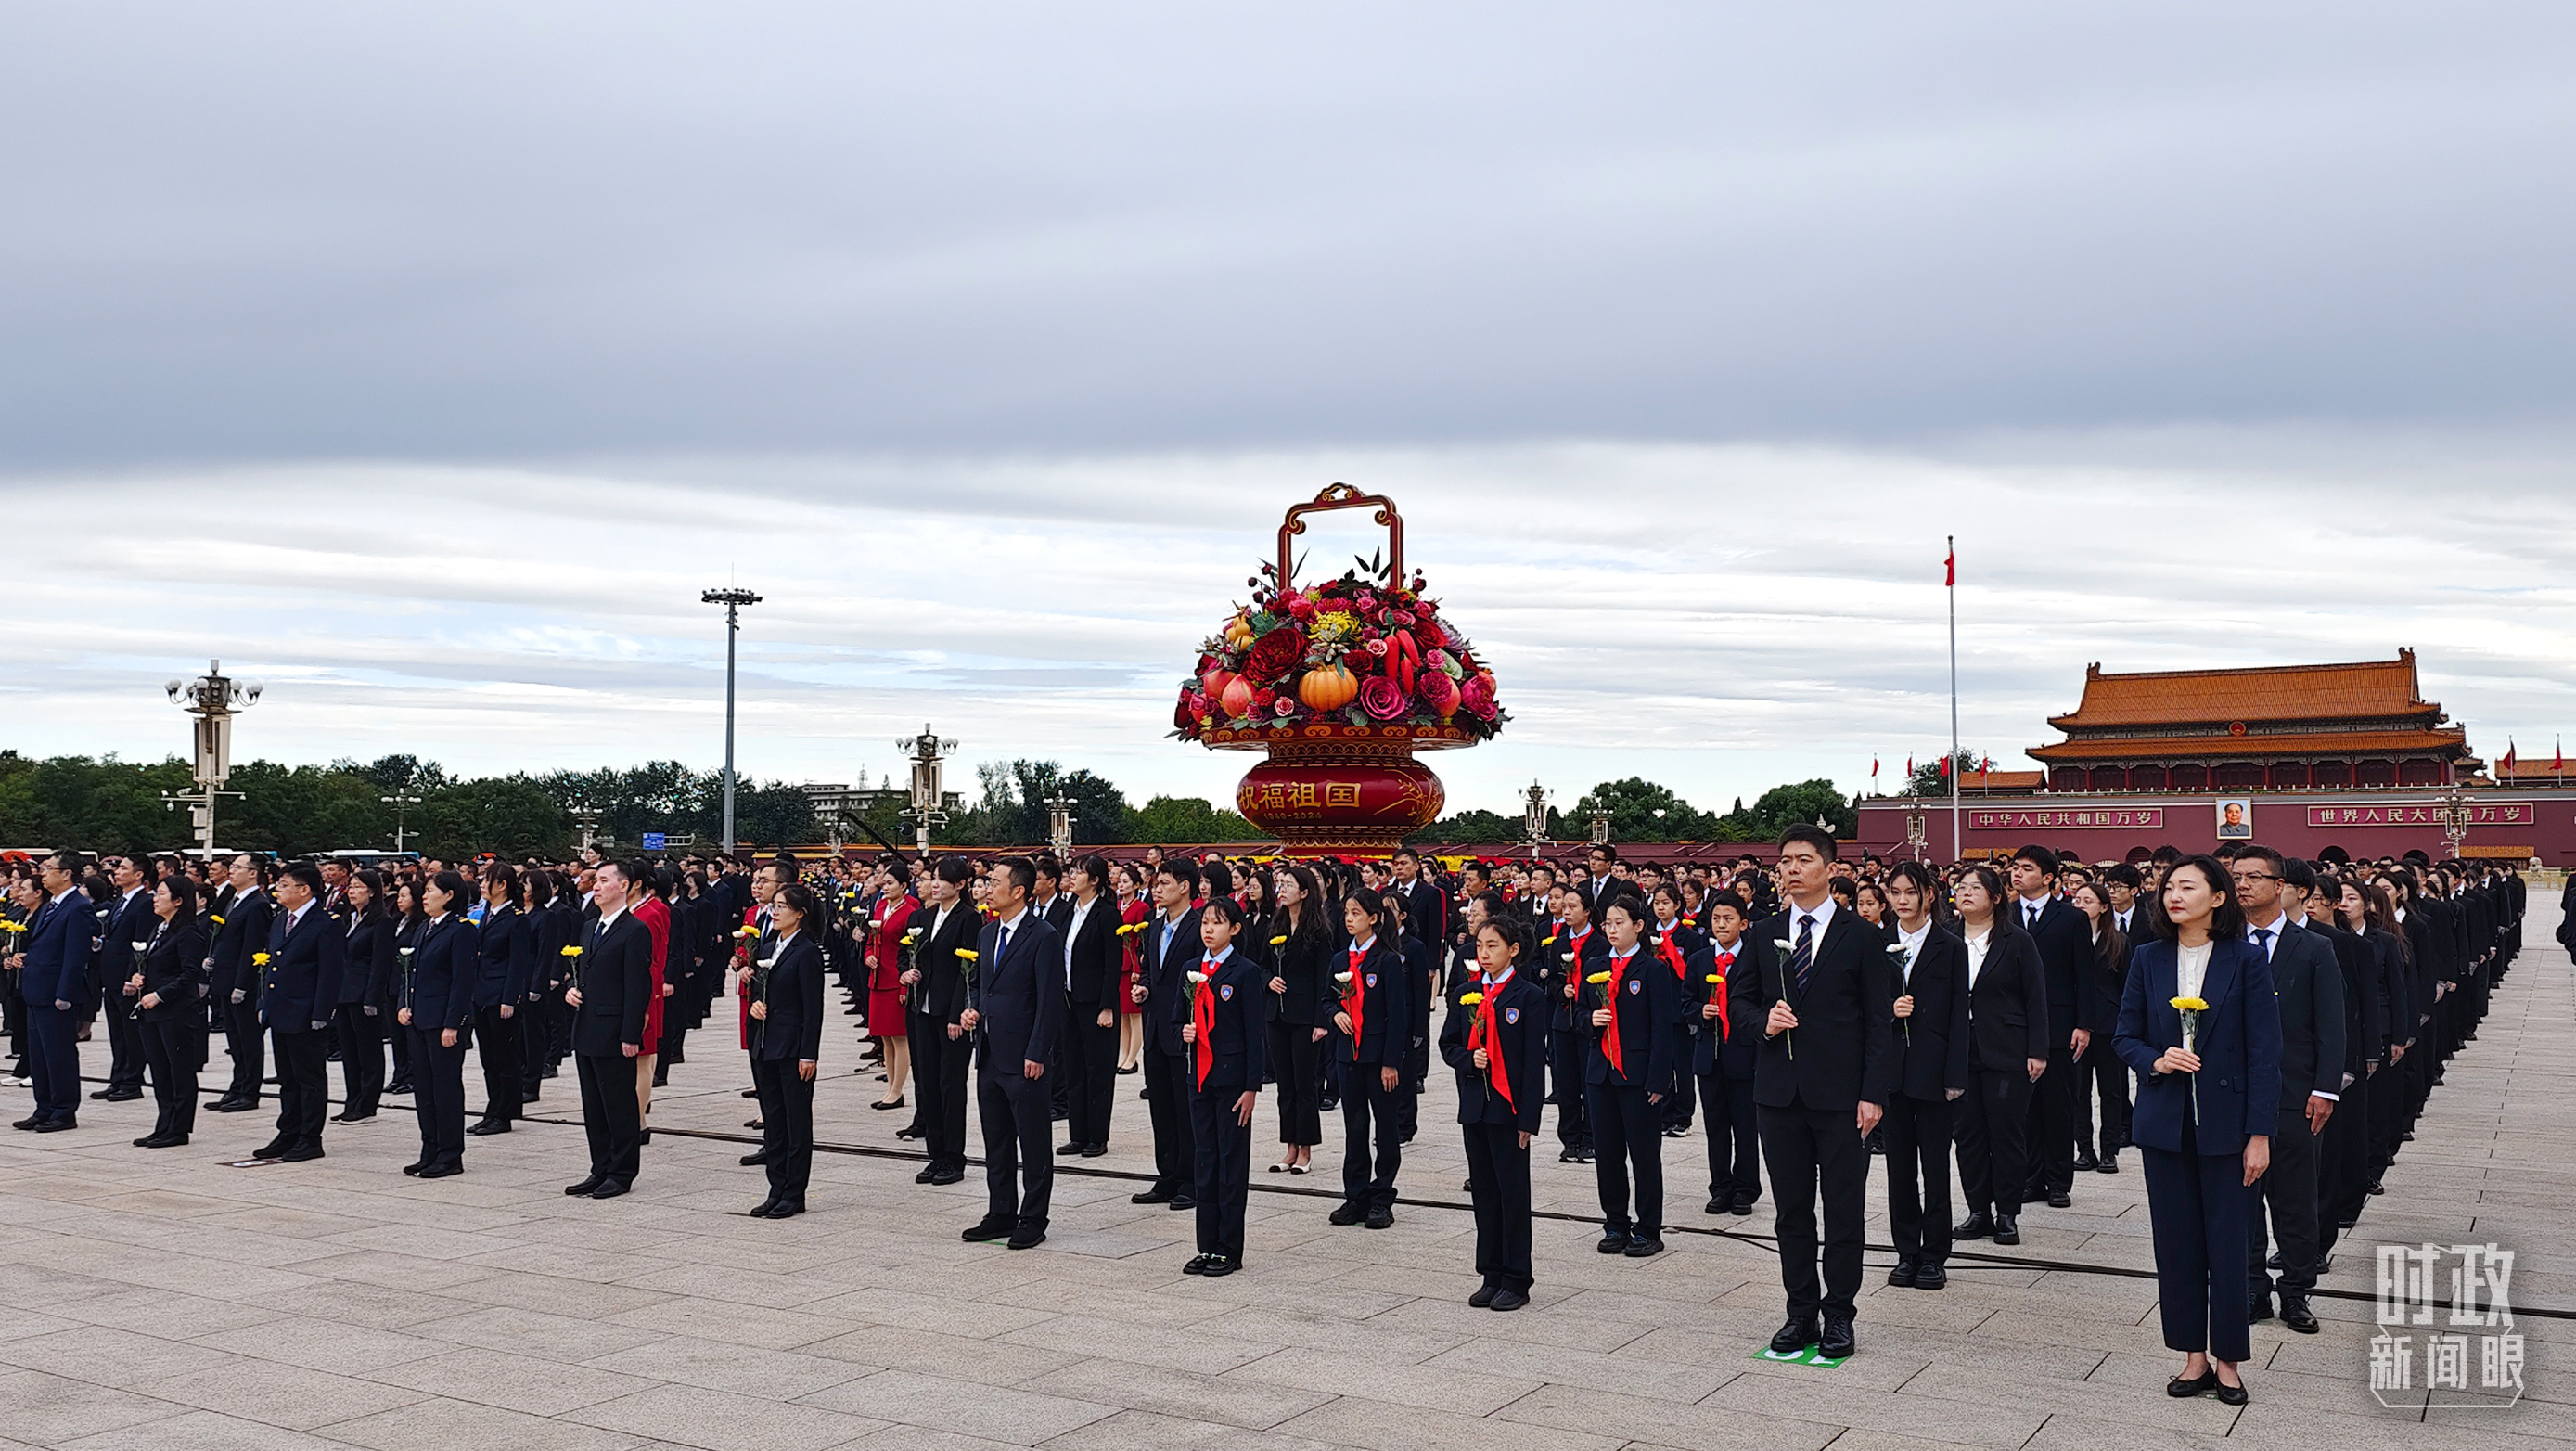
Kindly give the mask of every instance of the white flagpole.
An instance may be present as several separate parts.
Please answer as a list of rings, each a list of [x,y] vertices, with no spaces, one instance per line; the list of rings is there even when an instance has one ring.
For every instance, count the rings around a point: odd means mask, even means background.
[[[1960,796],[1962,770],[1959,763],[1959,722],[1956,629],[1955,536],[1948,536],[1948,557],[1944,564],[1949,602],[1949,638],[1952,736],[1950,751],[1951,812],[1953,829],[1953,864],[1963,859]]]

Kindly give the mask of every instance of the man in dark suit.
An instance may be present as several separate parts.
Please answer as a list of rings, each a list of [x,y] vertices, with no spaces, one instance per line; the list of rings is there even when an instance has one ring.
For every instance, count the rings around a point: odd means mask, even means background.
[[[86,986],[95,924],[89,900],[78,891],[79,859],[67,851],[49,854],[39,866],[39,883],[46,896],[20,938],[17,963],[19,984],[23,995],[34,1103],[32,1116],[14,1123],[16,1129],[50,1133],[74,1129],[80,1100],[75,1012]]]
[[[2255,845],[2238,854],[2230,868],[2247,916],[2247,938],[2270,959],[2281,1027],[2280,1090],[2269,1170],[2249,1191],[2249,1321],[2271,1318],[2273,1285],[2267,1266],[2266,1220],[2278,1240],[2283,1261],[2279,1289],[2283,1324],[2300,1333],[2317,1333],[2319,1325],[2307,1302],[2318,1273],[2318,1138],[2338,1104],[2345,1053],[2342,974],[2329,942],[2320,934],[2295,924],[2286,911],[2292,899],[2284,857],[2271,847]]]
[[[1105,1153],[1113,1101],[1119,1031],[1117,994],[1121,965],[1118,909],[1107,891],[1107,864],[1099,856],[1086,856],[1067,869],[1072,891],[1061,901],[1060,921],[1049,921],[1063,942],[1065,1025],[1058,1057],[1068,1084],[1068,1139],[1056,1152],[1095,1158]]]
[[[2050,1024],[2048,1066],[2034,1089],[2029,1113],[2030,1185],[2026,1197],[2068,1208],[2075,1169],[2076,1099],[2084,1090],[2076,1063],[2096,1035],[2109,1032],[2110,1007],[2098,1002],[2093,980],[2090,923],[2076,906],[2057,894],[2059,859],[2052,849],[2032,844],[2017,850],[2010,867],[2010,885],[2017,899],[2004,908],[2014,925],[2031,936],[2040,956],[2046,981]]]
[[[1030,861],[1015,858],[1002,863],[991,878],[985,906],[994,914],[979,937],[977,970],[963,1023],[975,1037],[977,1058],[977,1100],[985,1148],[988,1209],[984,1219],[962,1233],[969,1243],[1006,1238],[1011,1249],[1028,1249],[1045,1240],[1054,1170],[1048,1144],[1051,1110],[1045,1077],[1062,1025],[1065,999],[1060,976],[1065,953],[1054,929],[1027,907],[1037,877]]]
[[[1878,1126],[1894,1074],[1893,987],[1883,938],[1855,913],[1839,912],[1827,885],[1838,847],[1829,831],[1801,824],[1782,835],[1779,859],[1786,910],[1755,925],[1751,934],[1750,971],[1739,970],[1730,986],[1732,1020],[1761,1032],[1754,1087],[1763,1152],[1774,1190],[1775,1226],[1789,1317],[1770,1343],[1776,1353],[1792,1354],[1812,1345],[1825,1358],[1847,1357],[1857,1349],[1853,1323],[1862,1268],[1870,1133]],[[1823,1205],[1823,1285],[1818,1288],[1818,1195]]]
[[[327,1108],[327,1035],[341,987],[345,940],[340,924],[320,905],[324,884],[319,868],[308,862],[286,867],[275,891],[278,908],[260,971],[259,1012],[272,1037],[278,1070],[280,1111],[275,1137],[251,1157],[298,1162],[322,1158],[321,1135]]]
[[[1139,979],[1134,989],[1143,1016],[1143,1066],[1154,1144],[1156,1177],[1149,1189],[1130,1197],[1135,1204],[1163,1203],[1176,1210],[1194,1208],[1195,1146],[1191,1118],[1190,1058],[1179,1030],[1187,1015],[1186,973],[1196,966],[1202,951],[1197,909],[1192,906],[1199,885],[1196,869],[1185,859],[1174,857],[1157,866],[1151,889],[1158,914],[1142,923]]]
[[[1617,874],[1618,856],[1615,847],[1605,844],[1589,847],[1587,858],[1588,876],[1581,889],[1593,920],[1597,923],[1608,903],[1627,889],[1627,882]]]
[[[206,1107],[215,1112],[242,1112],[257,1107],[265,1074],[265,1054],[256,998],[261,980],[251,957],[266,950],[273,910],[255,857],[245,854],[234,857],[230,869],[231,898],[218,906],[210,948],[209,998],[216,1021],[225,1034],[232,1065],[228,1088]]]
[[[103,1011],[112,1047],[108,1085],[89,1096],[101,1101],[126,1101],[140,1099],[145,1068],[143,1032],[136,1005],[140,994],[126,991],[141,961],[132,944],[150,940],[158,924],[152,909],[150,882],[142,859],[122,856],[111,864],[111,879],[119,894],[97,952]]]
[[[640,1113],[633,1060],[639,1053],[652,986],[650,930],[627,909],[633,883],[624,864],[606,861],[594,873],[593,899],[600,915],[588,928],[576,987],[567,992],[566,1002],[576,1013],[572,1034],[590,1156],[589,1174],[564,1190],[568,1195],[611,1198],[627,1193],[640,1168]]]

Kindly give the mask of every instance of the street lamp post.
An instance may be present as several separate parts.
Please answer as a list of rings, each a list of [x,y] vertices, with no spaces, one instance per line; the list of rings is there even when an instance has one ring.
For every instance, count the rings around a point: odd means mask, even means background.
[[[941,769],[944,758],[956,751],[959,741],[937,737],[927,723],[917,737],[895,741],[897,748],[911,753],[910,807],[901,814],[915,823],[917,851],[928,854],[932,833],[949,820],[942,804]]]
[[[2433,816],[2442,829],[2448,848],[2447,860],[2459,860],[2471,820],[2472,812],[2459,788],[2455,784],[2441,803],[2434,808]]]
[[[1905,822],[1906,838],[1913,857],[1918,862],[1924,861],[1927,836],[1927,820],[1918,794],[1910,797]]]
[[[1590,814],[1591,843],[1595,845],[1607,845],[1610,841],[1610,829],[1611,813],[1604,809],[1595,808]]]
[[[1073,846],[1072,823],[1072,799],[1060,790],[1042,801],[1049,811],[1049,843],[1060,859],[1071,855]]]
[[[1543,848],[1553,843],[1546,833],[1549,793],[1538,781],[1534,780],[1524,793],[1525,803],[1524,820],[1525,836],[1523,844],[1530,850],[1534,862],[1538,859]]]
[[[165,687],[168,698],[195,718],[192,772],[197,791],[162,794],[166,809],[189,805],[202,854],[211,860],[216,850],[215,819],[217,797],[242,793],[220,790],[229,777],[232,718],[259,700],[265,687],[257,681],[235,682],[221,673],[219,660],[210,660],[208,673],[192,681],[170,680]]]
[[[407,794],[408,781],[403,788],[398,788],[395,794],[380,796],[380,802],[397,806],[397,819],[395,850],[398,856],[403,853],[406,836],[406,814],[408,805],[423,804],[424,797]]]
[[[735,750],[736,650],[739,608],[761,603],[761,596],[748,590],[730,587],[720,590],[708,590],[702,593],[702,603],[721,604],[726,608],[727,646],[725,733],[722,815],[723,853],[731,854],[735,844]]]

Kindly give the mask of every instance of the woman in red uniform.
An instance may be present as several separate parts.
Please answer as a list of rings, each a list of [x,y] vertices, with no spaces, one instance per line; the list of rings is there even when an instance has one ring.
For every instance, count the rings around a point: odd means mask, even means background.
[[[905,1107],[910,1057],[900,978],[903,970],[901,943],[919,903],[910,894],[895,865],[881,864],[877,874],[878,901],[871,909],[864,963],[868,970],[868,990],[865,1009],[867,1028],[880,1045],[886,1070],[886,1091],[872,1106],[883,1111]]]
[[[1121,863],[1112,867],[1112,877],[1121,921],[1122,968],[1118,999],[1122,1009],[1117,1073],[1123,1075],[1139,1071],[1143,1034],[1142,1006],[1135,1001],[1134,992],[1140,960],[1139,943],[1142,925],[1152,914],[1152,906],[1144,892],[1138,869],[1131,864]]]

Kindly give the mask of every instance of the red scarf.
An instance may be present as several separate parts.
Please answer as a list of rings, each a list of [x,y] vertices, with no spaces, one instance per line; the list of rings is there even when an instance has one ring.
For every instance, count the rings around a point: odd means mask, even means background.
[[[1471,1050],[1482,1049],[1488,1054],[1488,1083],[1516,1112],[1516,1104],[1508,1076],[1506,1060],[1500,1047],[1496,1019],[1496,1001],[1502,988],[1512,980],[1512,974],[1507,972],[1503,979],[1484,985],[1474,1022],[1470,1026],[1468,1041]]]
[[[1624,983],[1625,969],[1638,956],[1632,953],[1628,958],[1611,957],[1611,976],[1607,986],[1607,1008],[1610,1018],[1603,1040],[1603,1052],[1614,1072],[1625,1078],[1622,1046],[1619,1035],[1618,1004]]]
[[[1214,980],[1220,965],[1216,958],[1205,958],[1202,970],[1207,980],[1200,984],[1191,1004],[1192,1018],[1195,1028],[1196,1083],[1202,1090],[1213,1064],[1212,1038],[1215,1021],[1216,984]]]
[[[1711,996],[1718,1006],[1718,1019],[1721,1029],[1721,1043],[1731,1036],[1728,1002],[1728,982],[1737,952],[1728,949],[1714,957],[1718,981],[1711,985]]]
[[[1363,1029],[1366,988],[1366,978],[1361,969],[1367,952],[1355,946],[1349,952],[1349,991],[1345,1001],[1345,1010],[1351,1020],[1351,1034],[1354,1062],[1358,1060]]]
[[[1687,969],[1684,955],[1669,930],[1658,939],[1656,954],[1670,966],[1678,981],[1686,981]]]

